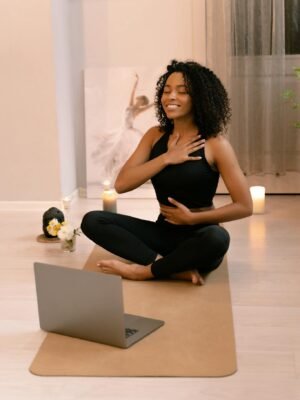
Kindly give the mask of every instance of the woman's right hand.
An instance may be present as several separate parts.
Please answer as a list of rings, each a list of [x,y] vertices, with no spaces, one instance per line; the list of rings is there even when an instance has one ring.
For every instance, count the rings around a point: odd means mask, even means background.
[[[188,142],[182,143],[179,142],[180,135],[177,133],[171,134],[168,144],[168,149],[165,155],[166,160],[167,164],[178,164],[183,163],[187,161],[194,160],[199,160],[203,157],[199,156],[191,156],[189,155],[205,146],[205,140],[200,138],[202,137],[199,134],[194,138],[189,140]]]

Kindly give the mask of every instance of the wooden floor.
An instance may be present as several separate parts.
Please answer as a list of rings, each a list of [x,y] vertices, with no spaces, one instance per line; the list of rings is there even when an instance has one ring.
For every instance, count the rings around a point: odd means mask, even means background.
[[[44,244],[36,242],[36,237],[41,233],[43,208],[31,210],[8,210],[0,212],[1,222],[0,311],[0,388],[1,398],[7,400],[46,400],[50,399],[61,400],[79,399],[84,400],[102,399],[159,400],[171,399],[232,400],[295,400],[300,399],[300,196],[268,196],[266,214],[226,224],[232,239],[228,259],[238,359],[238,373],[226,378],[129,378],[47,378],[31,375],[28,368],[46,334],[39,329],[32,264],[39,261],[82,267],[93,246],[84,236],[79,237],[76,253],[67,254],[61,251],[59,244]],[[136,200],[123,199],[118,202],[118,212],[154,219],[158,211],[155,200]],[[79,199],[72,204],[68,217],[76,226],[86,211],[102,207],[100,201],[95,200]],[[216,206],[227,203],[227,196],[216,196]]]

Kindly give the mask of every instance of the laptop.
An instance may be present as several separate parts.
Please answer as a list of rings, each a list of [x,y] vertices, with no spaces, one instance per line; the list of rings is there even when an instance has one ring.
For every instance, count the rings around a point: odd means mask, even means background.
[[[123,348],[127,348],[162,326],[165,321],[124,313],[122,286],[122,277],[115,275],[110,275],[99,272],[81,270],[43,263],[35,261],[34,268],[40,328],[46,331]]]

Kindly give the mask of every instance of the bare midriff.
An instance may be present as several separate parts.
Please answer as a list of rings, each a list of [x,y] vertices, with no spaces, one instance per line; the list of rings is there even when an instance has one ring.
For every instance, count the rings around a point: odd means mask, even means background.
[[[198,212],[210,210],[216,208],[213,205],[212,206],[199,208],[190,208],[188,209],[192,212]],[[168,207],[169,206],[164,205],[160,203],[160,206]],[[172,209],[175,207],[169,207],[172,208]]]

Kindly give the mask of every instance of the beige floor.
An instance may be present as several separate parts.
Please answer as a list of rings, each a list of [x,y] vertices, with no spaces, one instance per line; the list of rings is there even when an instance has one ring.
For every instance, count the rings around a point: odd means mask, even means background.
[[[81,268],[92,248],[92,244],[83,235],[79,238],[76,252],[71,254],[62,253],[58,244],[43,244],[35,242],[36,237],[41,231],[41,220],[44,209],[37,209],[29,211],[10,211],[0,212],[2,224],[0,245],[1,255],[0,278],[0,398],[7,400],[29,400],[52,399],[59,400],[80,399],[89,400],[98,399],[158,400],[162,399],[245,400],[293,400],[300,399],[300,196],[268,196],[266,214],[226,224],[233,240],[228,256],[239,369],[233,376],[215,379],[197,378],[190,379],[142,378],[42,378],[30,374],[28,368],[46,333],[39,330],[32,265],[34,260],[49,262]],[[120,212],[153,219],[158,209],[154,200],[136,200],[121,199],[118,204]],[[88,210],[101,208],[101,201],[81,199],[73,203],[68,216],[75,224],[79,224],[82,216]],[[216,204],[221,205],[227,201],[227,196],[217,196]]]

